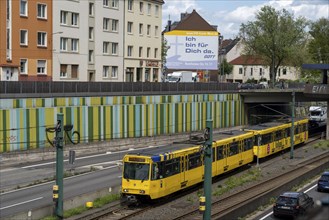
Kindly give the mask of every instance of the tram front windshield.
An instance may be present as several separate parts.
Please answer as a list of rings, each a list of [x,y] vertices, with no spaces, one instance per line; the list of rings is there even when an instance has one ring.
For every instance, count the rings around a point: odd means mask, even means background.
[[[124,163],[124,177],[125,179],[140,180],[145,180],[149,179],[149,169],[150,165],[149,164],[137,163],[131,163],[128,162]]]

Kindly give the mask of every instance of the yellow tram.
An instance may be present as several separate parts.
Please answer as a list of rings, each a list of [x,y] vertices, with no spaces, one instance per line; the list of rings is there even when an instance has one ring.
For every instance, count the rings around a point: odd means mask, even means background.
[[[283,150],[291,147],[291,140],[290,135],[292,122],[269,122],[261,124],[257,125],[254,125],[244,129],[246,131],[250,131],[254,132],[255,138],[253,150],[255,156],[259,158],[263,158]],[[294,145],[298,145],[298,144],[306,142],[308,139],[308,119],[297,119],[294,123]]]
[[[163,151],[152,155],[145,153],[128,154],[124,156],[123,161],[122,186],[122,201],[126,201],[133,203],[145,200],[152,200],[162,198],[170,195],[180,190],[190,187],[203,181],[204,175],[204,164],[202,152],[202,145],[190,143],[177,143],[177,148],[183,148],[170,152],[165,152],[166,146],[162,147]],[[250,163],[254,160],[254,157],[264,158],[265,157],[290,147],[290,132],[291,122],[270,122],[259,125],[251,126],[242,131],[238,130],[213,134],[212,157],[212,177],[216,176]],[[294,122],[295,129],[294,140],[295,145],[305,142],[308,138],[308,119],[301,119]]]

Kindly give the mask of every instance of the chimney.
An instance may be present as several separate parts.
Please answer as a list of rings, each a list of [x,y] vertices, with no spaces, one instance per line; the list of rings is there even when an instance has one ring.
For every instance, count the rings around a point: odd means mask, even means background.
[[[171,31],[171,20],[168,20],[167,28],[167,32]]]

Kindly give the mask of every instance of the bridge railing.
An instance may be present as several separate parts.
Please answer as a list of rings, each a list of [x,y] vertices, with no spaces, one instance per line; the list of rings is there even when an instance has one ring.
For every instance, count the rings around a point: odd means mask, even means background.
[[[48,95],[46,94],[63,95],[67,94],[71,95],[84,93],[84,95],[97,93],[99,95],[103,94],[105,95],[114,94],[121,95],[119,94],[134,93],[132,94],[141,93],[156,93],[163,94],[170,93],[168,94],[191,93],[215,93],[219,91],[233,91],[238,90],[238,83],[219,83],[215,82],[205,83],[173,83],[151,82],[55,82],[51,81],[47,82],[31,81],[0,81],[0,95],[21,94],[21,95],[34,94],[34,95],[41,94]]]

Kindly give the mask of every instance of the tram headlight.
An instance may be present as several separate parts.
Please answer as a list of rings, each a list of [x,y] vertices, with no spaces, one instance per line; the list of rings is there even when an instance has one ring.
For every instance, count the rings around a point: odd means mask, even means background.
[[[145,191],[144,190],[140,190],[140,194],[145,194]]]
[[[126,194],[129,190],[127,189],[123,189],[123,190]]]

